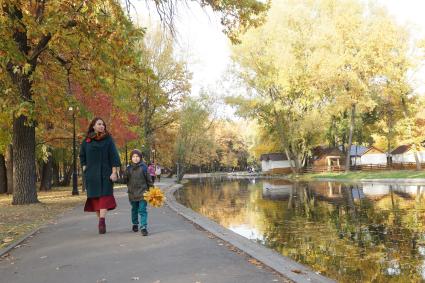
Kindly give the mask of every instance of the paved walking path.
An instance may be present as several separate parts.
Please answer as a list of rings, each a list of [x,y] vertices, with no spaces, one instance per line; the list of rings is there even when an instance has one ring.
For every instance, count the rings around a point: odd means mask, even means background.
[[[281,282],[283,279],[269,270],[260,268],[247,261],[246,257],[230,250],[217,239],[208,236],[206,232],[200,230],[167,207],[149,209],[149,237],[143,237],[138,233],[131,232],[130,207],[125,190],[116,191],[118,208],[107,215],[107,232],[104,236],[97,233],[97,221],[94,214],[84,213],[81,205],[58,219],[56,224],[48,225],[0,261],[0,283],[26,282],[30,283],[103,282],[151,282],[160,283],[171,282],[175,283],[206,282]],[[163,187],[172,184],[171,179],[165,179],[158,185]]]

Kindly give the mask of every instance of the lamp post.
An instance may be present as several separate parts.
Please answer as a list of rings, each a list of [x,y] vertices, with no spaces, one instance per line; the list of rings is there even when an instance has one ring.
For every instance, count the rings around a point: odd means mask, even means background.
[[[141,147],[142,149],[142,151],[144,162],[148,162],[150,160],[146,161],[146,157],[145,146],[143,143]]]
[[[128,164],[128,148],[126,140],[125,142],[125,164],[126,168]]]
[[[75,111],[73,107],[71,105],[69,108],[69,111],[72,111],[73,129],[73,164],[72,183],[72,195],[79,195],[77,181],[78,183],[77,174],[77,166],[76,147],[76,126]]]

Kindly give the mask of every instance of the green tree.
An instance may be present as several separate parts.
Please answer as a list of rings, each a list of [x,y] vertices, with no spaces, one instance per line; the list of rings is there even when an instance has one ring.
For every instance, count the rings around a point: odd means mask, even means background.
[[[245,113],[254,118],[259,117],[259,122],[279,139],[281,149],[294,161],[293,172],[300,172],[304,164],[310,148],[320,141],[323,124],[323,115],[324,99],[329,92],[326,79],[329,79],[329,69],[333,69],[335,62],[333,56],[336,52],[332,43],[334,35],[328,28],[328,23],[323,21],[320,17],[311,17],[311,7],[303,2],[288,1],[273,4],[267,22],[261,27],[246,34],[242,39],[243,43],[235,47],[234,56],[235,60],[240,66],[237,71],[250,88],[254,90],[250,101],[228,99],[229,102],[240,106],[240,113]],[[314,126],[310,126],[312,121],[316,121]]]
[[[364,130],[365,122],[372,125],[377,105],[390,93],[397,97],[397,102],[406,101],[406,72],[410,65],[408,58],[408,35],[405,29],[401,27],[378,6],[367,6],[362,1],[350,0],[337,2],[328,0],[315,2],[290,0],[273,3],[265,24],[242,37],[243,44],[234,48],[234,58],[238,66],[236,70],[253,92],[251,98],[229,99],[232,104],[239,105],[240,112],[259,119],[262,125],[280,140],[281,147],[294,162],[294,172],[298,172],[314,146],[324,142],[324,137],[328,137],[333,145],[341,144],[347,149],[346,170],[349,170],[349,156],[354,137],[360,142],[371,142],[370,133]],[[389,82],[385,86],[385,92],[378,90],[383,79]]]
[[[108,64],[117,66],[121,63],[120,56],[116,50],[122,50],[133,36],[137,36],[138,31],[132,28],[131,24],[124,15],[120,6],[116,1],[69,1],[65,4],[59,1],[48,2],[44,1],[14,1],[4,0],[0,13],[0,48],[1,60],[0,65],[2,77],[7,84],[8,89],[7,99],[9,103],[8,108],[13,115],[13,144],[14,188],[13,204],[20,204],[34,203],[38,201],[35,186],[35,130],[40,113],[36,111],[36,101],[43,97],[47,99],[53,96],[50,92],[44,92],[43,83],[54,75],[42,72],[55,63],[60,53],[75,49],[92,51],[83,53],[90,55],[83,64],[78,66],[77,72],[81,74],[95,73],[96,75],[107,74],[109,68],[103,68]],[[99,66],[93,63],[101,61],[105,63]]]
[[[206,98],[202,97],[198,99],[187,97],[185,100],[180,112],[180,116],[178,122],[178,131],[175,148],[175,152],[177,167],[177,178],[179,182],[182,179],[187,170],[190,165],[200,165],[204,163],[199,160],[201,158],[205,159],[206,153],[210,152],[214,142],[212,138],[211,131],[212,122],[210,118],[211,112],[209,102]]]
[[[156,133],[160,130],[169,125],[178,119],[178,108],[185,96],[189,95],[191,86],[190,83],[191,75],[184,60],[175,58],[174,50],[173,46],[174,42],[172,38],[169,34],[165,33],[158,27],[154,27],[151,31],[147,33],[143,41],[138,44],[138,49],[140,52],[140,60],[138,64],[136,74],[138,79],[135,85],[138,110],[142,123],[145,153],[145,157],[150,160],[151,149],[156,148]]]

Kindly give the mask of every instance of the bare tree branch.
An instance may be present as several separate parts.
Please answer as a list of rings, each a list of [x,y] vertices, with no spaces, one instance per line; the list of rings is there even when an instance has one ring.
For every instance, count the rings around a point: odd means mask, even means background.
[[[52,36],[50,32],[48,34],[43,36],[38,43],[29,59],[29,61],[33,67],[34,68],[35,68],[35,64],[37,59],[41,53],[45,50]]]
[[[45,4],[46,1],[44,0],[37,0],[36,3],[36,14],[35,16],[36,22],[40,24],[42,21],[44,16]]]

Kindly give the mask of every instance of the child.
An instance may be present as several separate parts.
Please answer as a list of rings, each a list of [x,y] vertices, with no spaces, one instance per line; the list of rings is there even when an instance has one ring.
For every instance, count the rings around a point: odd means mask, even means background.
[[[150,189],[149,188],[153,186],[153,183],[151,178],[147,171],[146,165],[143,161],[143,156],[140,150],[135,149],[130,153],[131,159],[130,165],[128,165],[124,174],[124,182],[127,183],[129,200],[132,208],[131,211],[132,224],[133,224],[132,228],[133,232],[138,232],[139,219],[137,215],[140,215],[140,230],[143,236],[148,236],[147,225],[147,203],[144,199],[143,193]]]
[[[149,163],[148,168],[148,172],[151,178],[153,183],[155,182],[155,168],[153,163]]]

